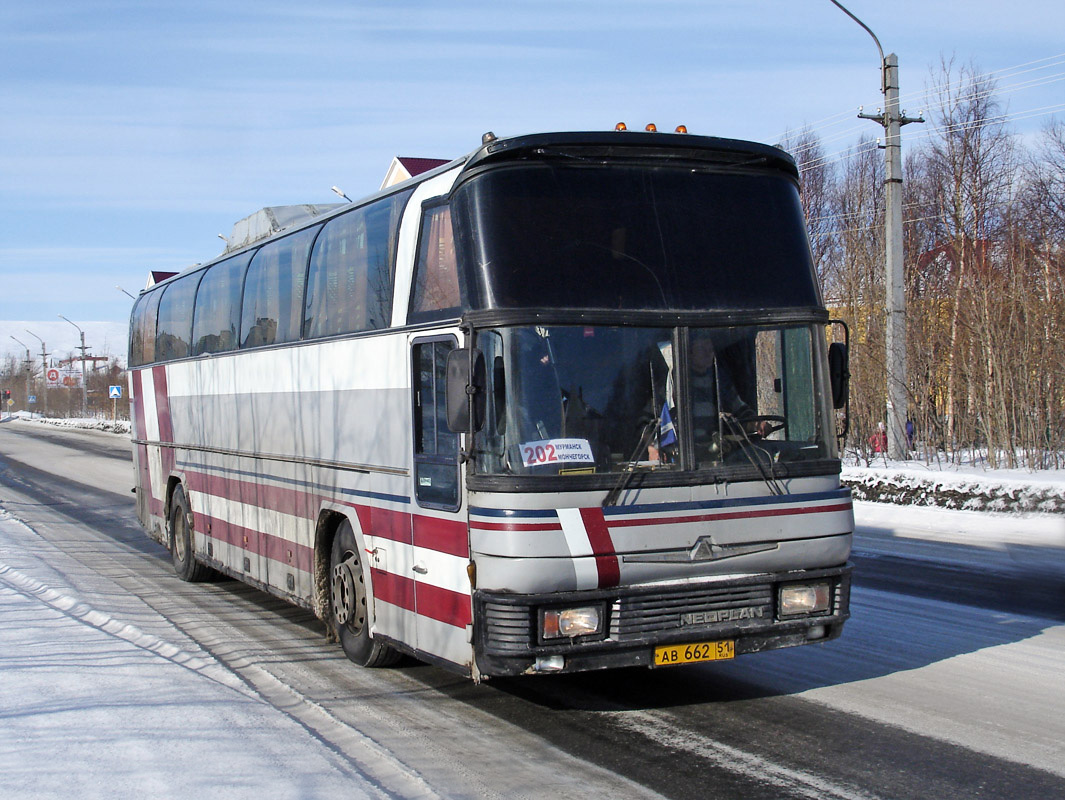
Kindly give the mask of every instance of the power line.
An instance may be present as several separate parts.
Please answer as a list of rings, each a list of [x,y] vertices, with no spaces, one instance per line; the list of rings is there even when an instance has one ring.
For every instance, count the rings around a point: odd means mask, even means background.
[[[999,77],[1005,79],[1058,66],[1065,64],[1065,52],[1015,65],[970,76],[961,76],[957,80],[939,87],[928,88],[900,97],[900,103],[904,100],[910,105],[916,100],[934,100],[933,92],[946,92],[968,84],[984,82]],[[849,118],[853,119],[851,110],[829,116],[818,122],[798,128],[789,128],[775,140],[783,141],[794,132],[808,132],[815,134],[820,130],[841,124]],[[1061,72],[1002,88],[999,93],[1010,93],[1028,88],[1033,88],[1060,80]],[[970,95],[958,100],[976,99]],[[833,120],[838,120],[830,125],[822,124]],[[839,134],[834,134],[833,138],[838,138]],[[1039,64],[1043,66],[1032,66]]]

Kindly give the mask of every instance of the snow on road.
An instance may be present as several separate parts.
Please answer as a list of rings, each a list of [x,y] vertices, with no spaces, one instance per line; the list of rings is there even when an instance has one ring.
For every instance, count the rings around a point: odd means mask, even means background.
[[[23,524],[0,510],[0,779],[3,796],[23,798],[106,798],[138,795],[155,798],[258,798],[378,797],[375,787],[305,729],[262,700],[235,675],[204,653],[193,653],[111,617],[83,601],[34,551],[42,541]]]

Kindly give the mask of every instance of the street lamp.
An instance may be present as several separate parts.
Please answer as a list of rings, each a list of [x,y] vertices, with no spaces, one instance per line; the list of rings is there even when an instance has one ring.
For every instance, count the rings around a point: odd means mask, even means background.
[[[30,348],[25,344],[12,335],[10,337],[26,349],[26,358],[25,362],[26,368],[26,411],[29,412],[29,400],[31,393],[31,373],[32,361]]]
[[[886,420],[888,432],[888,455],[895,460],[908,457],[908,447],[904,428],[908,409],[904,267],[902,225],[902,169],[900,135],[901,126],[911,122],[924,122],[921,118],[908,118],[899,111],[898,57],[893,53],[885,56],[879,40],[870,28],[836,0],[829,0],[870,34],[878,49],[882,73],[881,90],[885,99],[883,112],[874,115],[859,113],[858,117],[879,122],[885,129],[885,274],[886,310]]]
[[[71,324],[79,331],[81,343],[79,348],[81,353],[82,391],[82,418],[87,417],[87,390],[85,366],[86,356],[85,333],[78,325],[61,314],[56,315]]]
[[[47,389],[48,379],[47,372],[48,368],[47,357],[48,355],[46,351],[45,342],[33,332],[26,329],[26,332],[41,342],[42,370],[42,375],[44,379],[42,396],[43,400],[42,405],[42,411],[43,415],[47,416]]]

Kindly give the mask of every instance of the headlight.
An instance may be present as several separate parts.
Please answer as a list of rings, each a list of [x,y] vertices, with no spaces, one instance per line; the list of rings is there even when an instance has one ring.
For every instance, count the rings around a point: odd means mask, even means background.
[[[831,610],[832,599],[831,584],[827,581],[809,583],[781,585],[779,592],[779,617],[785,617],[823,613]]]
[[[599,606],[560,609],[544,609],[541,626],[542,636],[545,639],[570,638],[601,633],[602,617]]]

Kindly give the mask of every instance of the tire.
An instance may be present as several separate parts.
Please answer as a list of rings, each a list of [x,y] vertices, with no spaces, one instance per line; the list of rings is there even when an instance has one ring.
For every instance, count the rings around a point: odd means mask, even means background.
[[[374,640],[370,633],[369,614],[361,554],[350,523],[346,519],[338,528],[332,544],[330,562],[330,613],[341,645],[348,659],[362,667],[381,667],[391,665],[399,659],[400,654],[390,646]]]
[[[169,540],[172,559],[175,571],[179,578],[187,582],[201,582],[207,580],[212,574],[212,569],[195,560],[192,518],[183,489],[180,485],[174,489],[171,501],[171,510],[169,520]]]

